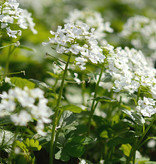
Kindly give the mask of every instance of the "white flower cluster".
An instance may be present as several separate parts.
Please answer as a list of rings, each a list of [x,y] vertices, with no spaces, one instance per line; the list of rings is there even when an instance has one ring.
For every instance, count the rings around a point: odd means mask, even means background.
[[[1,96],[0,96],[2,99],[0,105],[0,117],[7,116],[5,115],[10,115],[10,118],[12,122],[16,125],[21,126],[25,126],[29,123],[27,122],[33,122],[31,121],[35,120],[37,121],[36,130],[40,135],[45,135],[44,128],[44,123],[50,123],[51,121],[49,118],[49,116],[53,113],[47,105],[48,100],[45,98],[44,97],[44,92],[40,89],[39,88],[31,89],[31,90],[26,87],[23,90],[17,87],[13,89],[11,89],[7,92],[3,92]]]
[[[123,28],[121,35],[125,37],[128,37],[133,40],[131,40],[132,45],[136,47],[137,48],[142,48],[147,45],[147,47],[151,50],[155,50],[156,48],[156,22],[155,20],[151,20],[148,18],[144,16],[140,16],[138,15],[130,18],[129,18]]]
[[[25,29],[30,29],[35,35],[37,32],[34,28],[35,25],[31,17],[31,13],[30,13],[26,10],[19,8],[19,2],[18,4],[16,0],[8,0],[0,6],[0,25],[2,30],[6,30],[6,32],[8,36],[13,38],[17,38],[17,36],[21,36],[22,31],[20,30]]]
[[[49,42],[45,43],[42,44],[45,45],[49,44],[56,45],[57,45],[56,50],[57,53],[61,54],[65,53],[66,54],[71,53],[75,55],[76,55],[75,61],[76,59],[76,64],[79,65],[82,70],[86,69],[85,68],[85,65],[88,60],[88,59],[93,63],[97,64],[98,62],[103,64],[105,57],[102,53],[102,49],[98,46],[98,43],[94,36],[93,31],[89,26],[83,23],[80,25],[76,25],[72,23],[68,23],[64,25],[64,29],[60,26],[58,26],[57,32],[50,31],[52,35],[52,38],[49,38]]]
[[[113,30],[110,26],[110,22],[104,22],[104,20],[101,16],[100,13],[97,12],[84,10],[82,11],[75,9],[74,11],[70,12],[69,16],[66,20],[65,18],[65,23],[74,23],[78,25],[81,25],[82,23],[86,23],[88,26],[95,29],[94,33],[97,40],[101,40],[106,36],[107,32],[112,34]]]
[[[155,79],[156,74],[156,70],[147,63],[146,59],[141,51],[138,51],[134,49],[130,49],[127,47],[123,49],[119,47],[115,49],[114,48],[113,46],[108,45],[105,47],[109,52],[108,56],[107,54],[107,59],[108,65],[105,71],[111,75],[114,82],[113,87],[113,88],[115,92],[126,91],[130,94],[135,93],[133,92],[138,92],[139,88],[142,87],[148,88],[148,91],[152,98],[144,97],[143,100],[139,100],[138,103],[137,109],[141,112],[143,116],[147,116],[149,117],[154,114],[156,113],[155,101],[156,97],[156,77]]]
[[[152,84],[156,82],[155,76],[156,74],[156,70],[148,65],[148,64],[142,52],[134,49],[130,49],[127,47],[123,49],[119,47],[115,49],[112,48],[108,50],[110,51],[108,57],[107,55],[108,67],[107,72],[110,73],[115,81],[114,82],[115,85],[114,90],[117,92],[124,90],[126,90],[130,93],[135,93],[133,92],[137,91],[140,86],[151,87],[154,85]]]
[[[156,113],[156,105],[155,107],[156,100],[155,102],[152,98],[148,98],[144,97],[143,100],[139,100],[138,103],[137,110],[139,110],[142,114],[144,116],[150,117],[154,114]]]

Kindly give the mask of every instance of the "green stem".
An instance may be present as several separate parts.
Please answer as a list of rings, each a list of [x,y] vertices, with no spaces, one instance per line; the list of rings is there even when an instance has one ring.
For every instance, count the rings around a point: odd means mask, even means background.
[[[53,150],[55,150],[55,147],[56,147],[56,141],[57,141],[60,132],[59,128],[58,131],[56,132],[56,135],[55,135],[55,142],[54,142]],[[59,122],[62,115],[63,111],[61,111],[59,112],[58,119],[57,119],[57,126]],[[60,129],[62,128],[62,125],[61,125]],[[62,123],[62,124],[64,124]]]
[[[59,106],[60,104],[63,91],[64,84],[65,78],[67,71],[71,56],[71,54],[70,54],[67,61],[64,72],[62,79],[62,80],[59,92],[59,96],[57,101],[56,110],[54,115],[53,126],[51,136],[50,151],[50,164],[53,164],[53,160],[54,152],[55,151],[54,148],[55,142],[54,144],[55,140],[55,132],[58,121],[59,111]]]
[[[85,94],[84,96],[85,92],[85,87],[84,74],[82,74],[82,82],[81,86],[82,90],[82,105],[85,105]]]
[[[99,84],[101,80],[102,74],[104,69],[104,65],[103,63],[101,70],[97,83],[95,88],[95,92],[92,103],[91,108],[91,109],[88,122],[88,129],[87,136],[89,136],[90,132],[91,122],[94,112],[96,108],[94,107],[96,107],[95,102],[96,100],[95,99],[97,95],[98,87],[99,89]]]
[[[14,46],[12,49],[12,46],[10,46],[8,52],[6,63],[5,70],[5,76],[4,76],[5,78],[8,72],[10,60],[11,54],[14,52],[15,48]]]
[[[137,146],[138,138],[137,138],[134,143],[131,150],[130,154],[126,162],[126,164],[129,164],[131,160],[133,160],[133,164],[135,164],[135,153],[136,155]],[[139,87],[138,91],[136,103],[136,105],[138,105],[138,101],[140,96],[140,89]]]
[[[156,119],[156,114],[150,124],[144,132],[142,136],[138,142],[138,139],[136,140],[134,145],[133,145],[131,150],[130,155],[127,160],[126,163],[126,164],[130,164],[129,163],[133,158],[133,164],[135,164],[135,154],[136,150],[137,150],[142,146],[144,142],[142,143],[141,143],[145,136],[148,132],[151,127]]]
[[[16,140],[19,130],[18,126],[15,132],[14,139],[13,137],[12,149],[10,153],[9,160],[9,164],[12,164],[12,157],[14,153],[15,144]],[[9,141],[8,140],[8,142],[9,142]]]
[[[130,162],[134,156],[136,149],[136,145],[135,147],[136,143],[136,140],[132,146],[129,157],[127,159],[126,164],[130,164]],[[134,159],[133,158],[133,160],[134,160]]]
[[[153,124],[156,119],[156,114],[155,114],[153,119],[152,120],[150,124],[144,132],[142,136],[137,145],[138,148],[140,148],[140,145],[145,136],[148,132],[150,128],[151,128]]]
[[[12,75],[21,74],[25,75],[25,71],[21,71],[19,72],[7,73],[6,75]],[[0,74],[0,78],[2,76],[4,76],[4,73],[3,75],[1,74]]]

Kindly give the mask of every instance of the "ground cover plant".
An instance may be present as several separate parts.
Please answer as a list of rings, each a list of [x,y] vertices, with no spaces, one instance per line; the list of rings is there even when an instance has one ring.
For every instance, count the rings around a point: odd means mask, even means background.
[[[0,163],[5,164],[64,164],[141,164],[152,164],[156,163],[156,71],[155,67],[156,57],[156,5],[154,0],[149,1],[143,0],[111,0],[107,1],[97,0],[85,0],[81,1],[71,0],[36,0],[32,1],[18,0],[0,0]]]

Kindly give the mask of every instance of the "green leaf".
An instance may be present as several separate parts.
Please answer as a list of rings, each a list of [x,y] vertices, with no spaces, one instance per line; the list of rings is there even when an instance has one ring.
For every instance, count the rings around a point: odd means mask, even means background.
[[[75,157],[81,157],[83,154],[85,150],[84,146],[86,141],[87,144],[87,139],[85,142],[85,137],[81,136],[77,136],[72,138],[71,138],[65,146],[64,149],[70,156]]]
[[[108,132],[105,130],[101,132],[100,137],[103,138],[108,138]]]
[[[122,150],[125,156],[126,155],[128,158],[130,154],[132,148],[130,144],[122,144],[120,148],[120,150]]]
[[[133,137],[127,138],[115,137],[117,138],[114,138],[108,142],[108,145],[111,146],[116,146],[122,144],[124,144],[133,143],[134,139]]]
[[[23,89],[26,85],[29,89],[33,89],[35,86],[36,85],[32,82],[26,79],[18,77],[11,77],[10,79],[13,84],[18,87]]]
[[[55,159],[59,160],[61,158],[61,154],[62,150],[59,150],[55,155]]]
[[[93,138],[89,137],[86,137],[83,143],[83,145],[87,145],[93,142],[94,141]]]
[[[70,160],[70,157],[66,151],[62,149],[60,149],[55,155],[55,159],[64,161],[65,162]]]
[[[47,75],[48,74],[52,77],[56,79],[60,79],[60,76],[51,72],[47,71]]]
[[[117,102],[117,101],[106,96],[100,96],[102,97],[97,97],[93,100],[99,101],[100,103],[100,101],[111,102]]]
[[[120,116],[116,114],[112,117],[112,123],[115,124],[119,123],[120,119]]]
[[[65,146],[66,149],[65,149],[68,153],[70,156],[75,157],[81,157],[83,154],[85,150],[83,145],[78,145],[80,144],[75,145],[71,144],[67,144],[66,148]]]
[[[145,121],[143,117],[142,118],[141,114],[133,112],[133,111],[126,110],[122,110],[122,112],[123,112],[127,115],[137,124],[141,126],[145,123]]]
[[[63,161],[65,161],[65,162],[70,160],[70,157],[66,151],[62,151],[61,154],[61,158],[59,158]]]
[[[64,127],[68,125],[75,126],[76,118],[75,114],[69,111],[64,111],[61,117],[59,122],[59,126]]]
[[[30,81],[34,83],[39,87],[45,89],[43,88],[49,89],[51,87],[49,86],[45,83],[41,81],[33,79],[29,79]]]
[[[15,145],[19,147],[20,149],[21,147],[21,151],[22,150],[26,153],[30,152],[29,151],[24,143],[17,140],[15,143]]]
[[[6,116],[1,118],[0,119],[0,126],[7,124],[13,123],[12,122],[10,118],[10,116]]]
[[[28,164],[28,161],[23,157],[25,156],[19,155],[18,156],[17,160],[16,158],[16,163],[19,164]]]
[[[25,50],[35,52],[35,48],[34,50],[33,48],[22,45],[18,46],[18,48],[25,49]]]
[[[148,137],[148,139],[151,139],[156,140],[156,137]]]
[[[63,107],[63,110],[68,110],[74,113],[79,113],[83,110],[79,107],[74,105],[67,105]]]
[[[37,140],[27,138],[25,142],[26,145],[29,149],[30,150],[38,151],[41,150],[42,146],[40,144],[39,146],[39,141]]]

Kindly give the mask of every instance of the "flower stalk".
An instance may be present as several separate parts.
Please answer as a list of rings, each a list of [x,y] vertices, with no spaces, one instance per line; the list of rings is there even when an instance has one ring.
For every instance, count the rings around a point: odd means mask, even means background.
[[[98,87],[99,89],[99,84],[101,80],[102,75],[104,70],[104,65],[103,63],[101,70],[97,83],[96,82],[95,92],[92,103],[91,108],[91,109],[88,122],[88,127],[87,136],[89,136],[90,132],[91,123],[94,112],[96,108],[97,104],[95,104],[96,100],[95,100],[97,95]]]
[[[150,124],[144,132],[142,136],[138,142],[138,139],[136,139],[135,143],[131,150],[130,154],[126,162],[126,164],[129,164],[131,160],[133,160],[133,164],[135,164],[135,158],[136,150],[140,148],[142,145],[142,143],[141,143],[143,140],[145,136],[148,132],[150,128],[151,128],[154,123],[154,122],[156,119],[156,115],[155,115]]]
[[[6,63],[5,69],[5,73],[4,76],[6,77],[7,74],[9,69],[10,59],[11,56],[15,50],[15,47],[12,48],[12,46],[10,46],[8,52]]]
[[[55,135],[56,129],[58,122],[59,118],[58,120],[59,112],[60,112],[59,109],[60,104],[63,91],[65,78],[67,73],[69,63],[70,63],[71,56],[71,52],[68,57],[68,59],[65,67],[64,72],[62,79],[61,85],[60,87],[59,94],[57,102],[56,109],[54,116],[53,125],[51,136],[50,151],[50,164],[53,164],[53,159],[55,150],[54,149],[56,140],[55,142]]]

